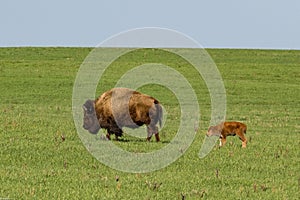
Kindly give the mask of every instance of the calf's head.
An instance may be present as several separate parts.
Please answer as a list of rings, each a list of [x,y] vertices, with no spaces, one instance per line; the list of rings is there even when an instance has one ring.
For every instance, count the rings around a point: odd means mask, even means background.
[[[207,132],[206,136],[209,136],[207,137],[212,136],[221,136],[221,133],[222,129],[220,128],[223,128],[219,126],[221,125],[216,125],[218,126],[210,126]]]
[[[97,118],[95,108],[94,101],[90,100],[87,100],[83,105],[84,114],[83,121],[83,128],[89,131],[91,133],[96,135],[100,128],[99,122]]]

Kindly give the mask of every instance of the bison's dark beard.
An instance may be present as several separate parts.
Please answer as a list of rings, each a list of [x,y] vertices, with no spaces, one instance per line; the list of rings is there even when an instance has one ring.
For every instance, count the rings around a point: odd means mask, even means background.
[[[89,132],[93,134],[97,134],[100,128],[101,128],[99,124],[95,125],[91,127],[88,127],[84,125],[83,126],[84,129],[89,131]]]
[[[93,134],[97,134],[100,128],[100,125],[99,127],[96,127],[94,128],[95,127],[88,129],[89,132]]]

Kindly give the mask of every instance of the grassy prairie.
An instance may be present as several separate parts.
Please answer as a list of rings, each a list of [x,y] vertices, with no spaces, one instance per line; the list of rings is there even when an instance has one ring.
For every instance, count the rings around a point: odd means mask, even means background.
[[[300,104],[300,51],[276,50],[251,50],[207,49],[221,72],[225,84],[227,99],[227,120],[242,121],[248,125],[247,138],[250,140],[246,149],[241,149],[241,142],[235,137],[228,138],[228,143],[220,149],[216,146],[209,155],[201,160],[198,155],[210,118],[210,105],[209,94],[203,81],[189,71],[185,62],[158,50],[145,50],[133,57],[128,56],[118,59],[106,74],[104,82],[100,82],[97,90],[98,94],[113,86],[125,67],[153,61],[166,63],[183,73],[197,90],[201,114],[200,128],[193,143],[184,155],[166,168],[150,173],[134,174],[117,171],[98,162],[86,149],[77,134],[72,115],[72,92],[77,70],[91,49],[87,48],[0,48],[0,194],[0,198],[23,199],[202,199],[298,199],[300,195],[300,126],[299,122]],[[113,142],[126,150],[142,152],[160,148],[172,139],[176,131],[176,124],[180,112],[176,98],[163,87],[149,85],[140,90],[155,97],[159,96],[162,103],[169,111],[166,127],[161,131],[162,143],[146,142],[125,135],[129,142]],[[119,67],[119,71],[113,68]]]

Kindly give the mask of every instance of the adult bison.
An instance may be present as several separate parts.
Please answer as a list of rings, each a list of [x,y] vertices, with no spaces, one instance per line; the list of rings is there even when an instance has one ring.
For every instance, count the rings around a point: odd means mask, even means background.
[[[147,127],[147,139],[149,142],[153,134],[155,135],[156,141],[160,141],[157,125],[158,121],[161,127],[162,115],[162,108],[158,100],[152,97],[130,89],[126,88],[115,88],[105,92],[99,97],[95,100],[88,100],[84,103],[83,108],[84,111],[83,128],[89,131],[90,133],[95,134],[102,128],[107,129],[107,134],[106,136],[109,140],[111,134],[115,134],[117,140],[120,135],[121,137],[123,132],[122,127],[137,128],[145,124]]]

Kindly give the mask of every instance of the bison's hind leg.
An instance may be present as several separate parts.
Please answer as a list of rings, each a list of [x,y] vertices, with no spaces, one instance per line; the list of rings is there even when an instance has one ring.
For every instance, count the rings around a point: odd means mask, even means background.
[[[151,138],[154,133],[157,142],[161,141],[160,140],[157,126],[154,125],[150,126],[152,125],[148,125],[147,128],[147,141],[150,141]]]

